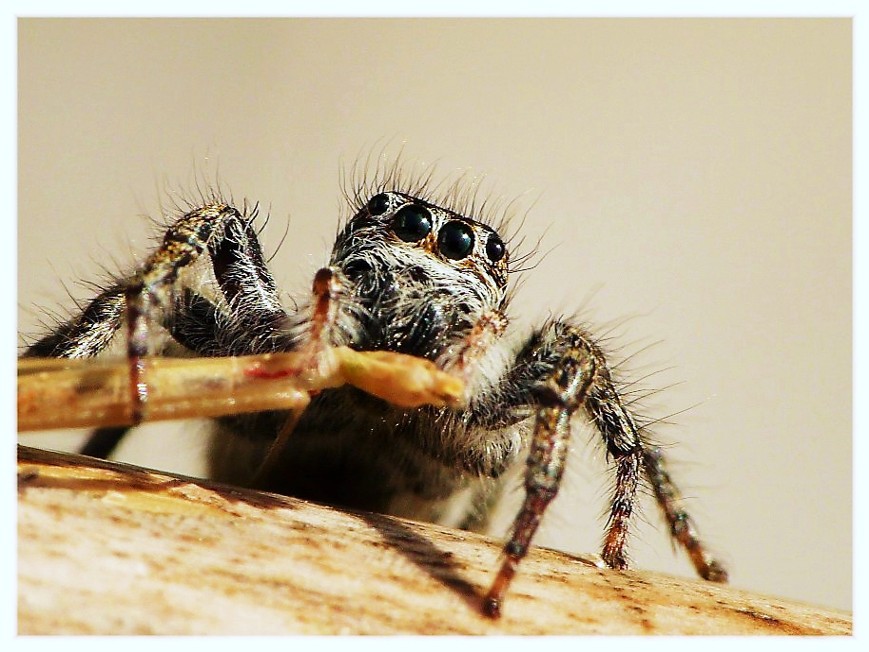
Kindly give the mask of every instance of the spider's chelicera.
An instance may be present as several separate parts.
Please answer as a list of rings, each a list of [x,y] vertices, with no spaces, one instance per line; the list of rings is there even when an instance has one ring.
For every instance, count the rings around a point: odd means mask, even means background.
[[[466,382],[462,407],[399,408],[347,385],[316,394],[307,410],[291,419],[283,412],[264,412],[218,418],[209,457],[212,477],[328,503],[481,530],[502,492],[506,470],[525,459],[525,498],[504,549],[504,561],[484,605],[488,614],[494,615],[551,499],[557,494],[569,446],[572,418],[580,414],[596,426],[613,464],[615,479],[602,553],[605,563],[616,570],[626,568],[625,544],[639,483],[648,482],[674,539],[685,548],[701,578],[726,582],[726,571],[702,546],[663,458],[622,396],[600,347],[585,329],[569,320],[549,320],[520,342],[505,339],[511,257],[504,240],[492,226],[404,191],[387,189],[367,198],[338,234],[328,267],[318,272],[312,299],[287,312],[263,257],[251,217],[218,200],[187,212],[168,228],[162,244],[139,272],[103,290],[81,313],[29,347],[25,356],[90,357],[104,350],[126,319],[133,400],[140,418],[148,400],[147,376],[138,362],[147,355],[165,351],[152,334],[156,323],[171,336],[171,343],[200,356],[244,355],[280,351],[305,351],[314,363],[331,347],[344,346],[361,351],[392,351],[429,359]],[[182,284],[180,272],[203,255],[211,264],[211,286]],[[107,456],[127,428],[97,430],[84,452]]]

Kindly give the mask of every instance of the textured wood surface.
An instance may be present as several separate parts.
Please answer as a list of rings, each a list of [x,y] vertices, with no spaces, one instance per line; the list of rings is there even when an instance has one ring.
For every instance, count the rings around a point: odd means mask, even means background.
[[[499,543],[478,535],[369,514],[347,512],[274,495],[238,489],[107,462],[19,447],[18,574],[18,626],[20,634],[393,634],[851,634],[851,615],[712,584],[639,571],[619,572],[597,567],[595,561],[535,547],[519,571],[499,621],[481,616],[481,600],[498,565]]]

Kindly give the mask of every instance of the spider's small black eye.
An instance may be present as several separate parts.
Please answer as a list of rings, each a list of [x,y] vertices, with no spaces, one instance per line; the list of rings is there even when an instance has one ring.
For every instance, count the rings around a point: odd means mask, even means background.
[[[492,262],[496,262],[500,260],[505,256],[506,248],[503,242],[497,234],[491,234],[487,240],[486,247],[486,253],[488,257]]]
[[[371,215],[380,215],[386,212],[389,207],[389,195],[385,193],[380,193],[369,199],[367,206],[368,210]]]
[[[364,276],[371,273],[372,269],[371,265],[365,261],[356,259],[343,266],[343,273],[352,281],[358,280]]]
[[[466,257],[471,253],[474,243],[474,235],[471,227],[462,221],[455,220],[447,223],[440,230],[438,238],[438,246],[441,253],[448,258],[455,260],[459,260]]]
[[[421,206],[414,204],[409,204],[399,209],[393,218],[392,223],[392,228],[395,234],[402,240],[406,242],[417,242],[427,236],[432,231],[431,215],[427,209]]]

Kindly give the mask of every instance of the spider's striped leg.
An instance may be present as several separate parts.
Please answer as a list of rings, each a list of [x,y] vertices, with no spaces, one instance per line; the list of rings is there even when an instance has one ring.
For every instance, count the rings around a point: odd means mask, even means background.
[[[228,343],[223,355],[241,353],[247,354],[294,348],[292,342],[285,337],[288,317],[281,303],[276,284],[263,256],[253,223],[256,212],[255,208],[249,219],[227,221],[222,238],[210,240],[209,251],[215,276],[224,297],[231,316],[230,326],[240,336]]]
[[[627,568],[627,562],[624,553],[628,522],[632,510],[639,474],[643,475],[651,488],[673,538],[687,552],[700,578],[718,582],[727,582],[727,571],[705,548],[699,538],[692,519],[682,506],[682,496],[670,475],[661,449],[651,444],[634,417],[626,407],[612,378],[603,355],[598,348],[594,347],[599,372],[586,402],[585,409],[604,439],[609,454],[616,460],[615,488],[608,529],[602,553],[603,560],[612,568]]]
[[[252,218],[225,204],[212,204],[185,214],[167,231],[162,245],[148,260],[139,273],[102,291],[75,317],[28,347],[22,357],[82,358],[95,356],[107,347],[120,327],[129,301],[130,328],[140,330],[146,342],[154,322],[164,324],[181,343],[200,354],[221,355],[230,352],[215,349],[214,343],[237,341],[242,329],[273,322],[286,315],[280,305],[275,284],[265,263],[252,225]],[[215,319],[217,308],[199,294],[186,289],[177,306],[169,306],[179,271],[195,262],[207,244],[216,277],[235,319]],[[211,339],[208,353],[199,350],[207,348],[203,342],[191,347],[185,328],[188,324],[194,332]],[[179,307],[188,310],[175,321],[174,310]],[[222,336],[214,330],[222,327],[230,331]]]
[[[521,400],[538,407],[526,478],[526,500],[515,522],[512,535],[505,548],[505,560],[486,601],[486,612],[497,617],[501,601],[548,504],[557,492],[567,451],[570,433],[569,420],[574,411],[581,407],[596,427],[615,465],[615,482],[602,556],[608,566],[618,569],[628,568],[625,550],[629,524],[641,475],[648,479],[673,536],[688,553],[701,577],[714,581],[727,581],[727,571],[704,548],[688,515],[681,506],[681,496],[670,476],[660,450],[648,444],[640,427],[622,399],[602,351],[584,330],[564,322],[554,322],[535,332],[518,354],[513,368],[502,386],[502,406],[518,405]],[[506,420],[510,410],[502,410],[502,419]],[[531,394],[523,393],[523,388],[531,388]]]
[[[52,332],[30,345],[21,356],[26,357],[83,358],[96,356],[108,346],[121,326],[125,304],[123,284],[117,284],[102,291],[76,316],[69,321],[60,325]],[[107,459],[129,429],[125,427],[118,428],[103,428],[95,430],[79,451],[83,454]]]
[[[201,356],[247,355],[257,353],[294,350],[295,343],[288,329],[288,317],[281,303],[276,285],[264,259],[253,223],[256,213],[255,209],[250,216],[226,220],[221,238],[210,238],[208,251],[215,278],[223,296],[219,306],[188,287],[177,297],[172,317],[166,325],[175,340]]]
[[[510,537],[505,546],[502,565],[484,601],[484,611],[491,617],[499,617],[502,602],[520,562],[525,555],[547,507],[558,491],[569,447],[571,417],[584,403],[596,376],[596,360],[589,343],[578,330],[559,329],[560,324],[552,324],[534,335],[520,353],[517,368],[519,375],[538,372],[546,372],[533,387],[533,400],[538,406],[525,479],[525,500],[515,520]],[[551,335],[556,333],[560,336],[555,342]]]
[[[124,308],[124,285],[118,284],[104,290],[85,307],[80,314],[57,327],[54,331],[30,345],[21,356],[27,357],[82,358],[95,356],[108,346],[121,325]]]
[[[196,262],[212,241],[221,241],[229,224],[246,221],[244,217],[236,208],[223,203],[213,203],[188,212],[171,225],[165,234],[161,245],[148,259],[139,273],[127,286],[125,292],[127,323],[127,354],[130,372],[131,417],[132,423],[138,423],[145,417],[148,397],[148,387],[146,379],[146,357],[154,351],[154,333],[155,325],[170,321],[170,315],[175,303],[177,281],[181,271]]]
[[[193,211],[181,217],[168,231],[161,246],[149,259],[139,273],[104,290],[91,301],[80,314],[28,348],[23,357],[49,357],[78,358],[95,356],[108,346],[121,326],[126,312],[128,325],[128,354],[131,370],[131,395],[133,399],[133,421],[140,422],[147,397],[147,385],[143,376],[143,357],[151,352],[154,324],[173,325],[170,310],[178,273],[197,259],[210,239],[220,235],[228,223],[249,223],[237,210],[224,204],[214,204]],[[80,450],[84,453],[105,458],[111,453],[130,428],[126,427],[97,429]]]
[[[644,451],[643,460],[644,469],[661,511],[670,528],[671,536],[683,547],[690,558],[698,575],[704,579],[716,582],[728,582],[727,569],[707,551],[700,540],[693,520],[681,505],[683,499],[680,491],[673,481],[666,467],[666,461],[659,447],[649,447]]]

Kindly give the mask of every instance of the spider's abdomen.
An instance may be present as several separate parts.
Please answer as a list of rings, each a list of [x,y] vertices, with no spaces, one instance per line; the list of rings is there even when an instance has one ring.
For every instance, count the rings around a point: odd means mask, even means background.
[[[402,411],[352,388],[342,388],[321,393],[305,412],[281,452],[272,472],[253,483],[257,488],[323,503],[457,526],[462,525],[470,516],[481,517],[480,506],[501,486],[497,478],[487,478],[465,467],[476,460],[456,458],[457,452],[448,450],[450,439],[461,434],[462,425],[458,416],[445,411],[427,410]],[[289,416],[285,413],[261,413],[226,418],[219,421],[209,449],[210,476],[225,482],[249,485],[274,436]],[[489,461],[501,470],[514,461],[514,452],[505,448],[496,453],[498,459]]]

